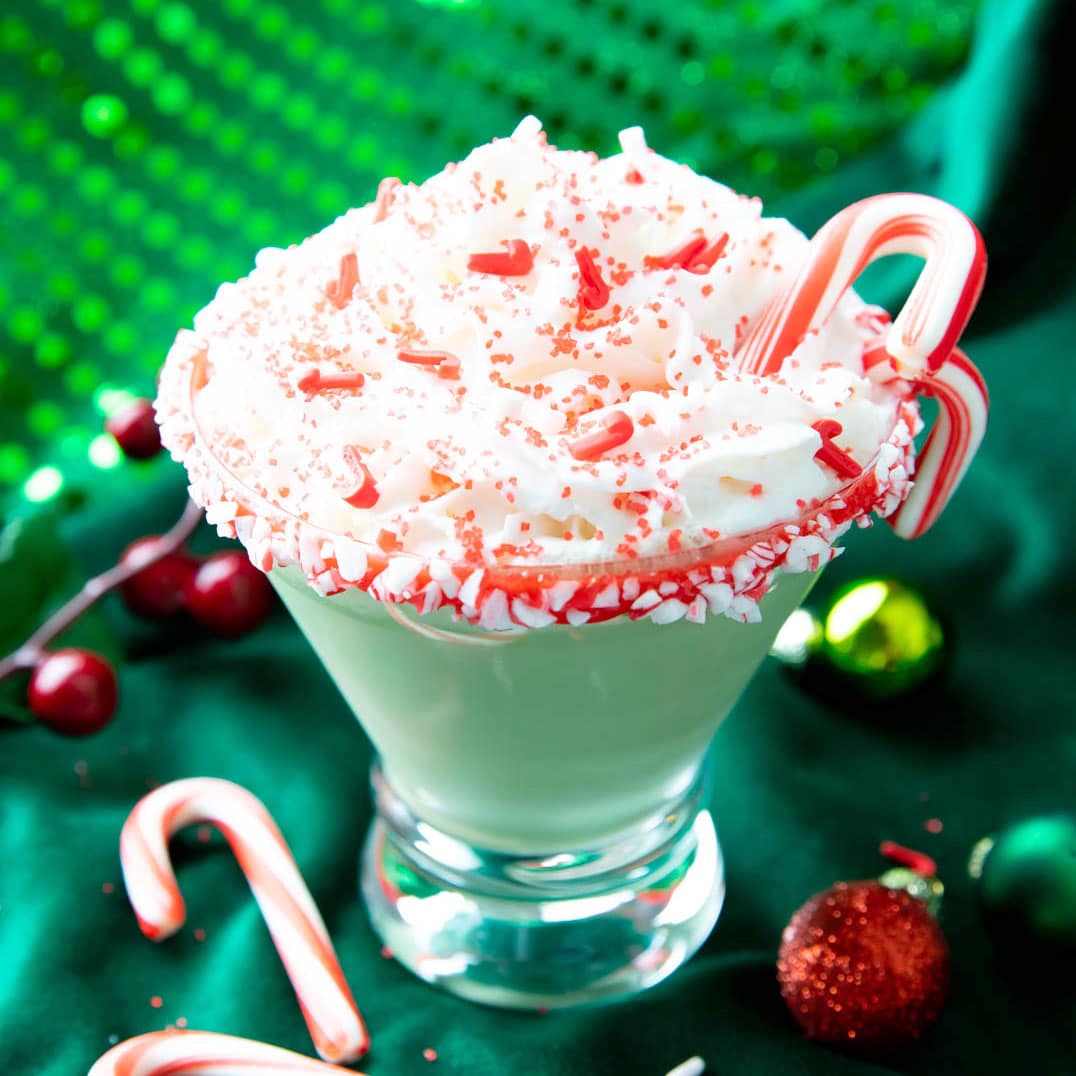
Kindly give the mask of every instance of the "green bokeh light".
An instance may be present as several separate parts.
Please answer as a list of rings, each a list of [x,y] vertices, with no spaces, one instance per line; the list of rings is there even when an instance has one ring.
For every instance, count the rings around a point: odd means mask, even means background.
[[[163,63],[159,55],[153,50],[143,47],[139,47],[127,53],[124,58],[123,68],[127,78],[135,87],[145,87],[150,85],[161,75],[163,68]]]
[[[197,27],[197,19],[193,11],[185,5],[180,3],[167,3],[157,11],[156,24],[158,31],[163,39],[173,44],[179,44],[186,40]]]
[[[53,333],[43,333],[37,337],[34,347],[35,360],[40,367],[47,369],[55,369],[63,365],[69,359],[71,352],[70,346],[66,338]]]
[[[29,501],[36,503],[46,502],[55,498],[63,488],[64,482],[64,475],[56,466],[47,465],[39,468],[30,475],[26,480],[23,487],[23,495]]]
[[[17,307],[9,315],[6,323],[7,331],[14,340],[22,344],[31,344],[42,330],[43,320],[41,314],[37,309],[29,307]]]
[[[87,456],[91,464],[98,469],[108,470],[119,466],[123,460],[122,452],[114,439],[106,434],[99,434],[91,440],[87,448]]]
[[[106,383],[100,386],[93,395],[93,403],[98,412],[106,418],[116,414],[128,407],[138,399],[138,395],[129,389]]]
[[[104,58],[111,61],[118,61],[132,47],[134,39],[133,33],[129,25],[121,19],[108,19],[98,25],[94,33],[93,41],[96,51]]]
[[[102,296],[91,293],[85,293],[79,297],[72,310],[72,320],[77,329],[86,334],[92,334],[98,332],[106,322],[110,314],[110,308],[108,303]]]
[[[31,467],[31,458],[29,452],[22,444],[15,442],[0,443],[0,482],[9,485],[13,485],[23,480]]]
[[[64,424],[65,417],[63,408],[53,401],[43,400],[34,403],[27,411],[27,426],[34,435],[43,438],[48,438],[57,433]]]
[[[103,139],[111,137],[119,131],[128,120],[128,110],[124,101],[117,96],[106,94],[96,94],[86,99],[82,108],[82,123],[87,132],[93,137]]]

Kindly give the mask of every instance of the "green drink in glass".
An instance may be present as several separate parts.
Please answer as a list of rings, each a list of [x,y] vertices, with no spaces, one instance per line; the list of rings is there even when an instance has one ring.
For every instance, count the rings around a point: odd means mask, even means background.
[[[384,181],[377,198],[290,251],[263,250],[250,277],[223,288],[171,350],[157,403],[165,443],[189,469],[192,493],[222,532],[239,538],[273,583],[378,750],[371,780],[377,812],[363,859],[362,889],[373,925],[399,960],[423,978],[478,1001],[532,1009],[627,995],[663,979],[693,953],[714,926],[724,895],[722,858],[707,804],[705,759],[714,733],[848,528],[878,512],[911,538],[935,519],[977,448],[987,407],[980,377],[955,345],[982,283],[983,255],[975,228],[954,209],[918,194],[873,198],[840,214],[811,241],[749,200],[650,151],[637,128],[622,133],[622,153],[608,159],[551,148],[534,118],[418,187]],[[871,258],[896,251],[923,255],[927,267],[896,321],[858,299],[849,286]],[[919,390],[943,404],[911,488]]]

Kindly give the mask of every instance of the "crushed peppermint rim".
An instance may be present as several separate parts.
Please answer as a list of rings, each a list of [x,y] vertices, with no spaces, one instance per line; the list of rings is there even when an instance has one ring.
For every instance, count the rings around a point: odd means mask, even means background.
[[[894,513],[909,494],[920,422],[915,383],[898,377],[883,350],[889,315],[848,292],[824,328],[810,333],[776,376],[741,373],[731,360],[737,345],[782,286],[808,241],[787,222],[761,217],[760,205],[653,153],[635,128],[622,136],[623,155],[611,158],[555,151],[531,116],[507,139],[494,142],[420,186],[384,180],[372,205],[351,212],[296,249],[262,252],[252,276],[225,288],[173,345],[162,373],[157,409],[164,444],[189,472],[191,494],[221,534],[241,540],[258,568],[298,565],[312,587],[328,596],[354,587],[425,614],[445,607],[488,631],[595,623],[621,615],[663,623],[722,615],[752,623],[777,572],[815,571],[839,553],[833,544],[854,524]],[[504,225],[495,239],[486,224],[455,219],[493,214]],[[452,201],[463,183],[475,204]]]

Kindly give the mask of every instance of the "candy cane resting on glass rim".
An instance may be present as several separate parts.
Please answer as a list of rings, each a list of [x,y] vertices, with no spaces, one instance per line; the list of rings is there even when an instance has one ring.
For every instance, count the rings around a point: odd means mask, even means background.
[[[893,253],[923,256],[926,263],[901,311],[890,326],[884,348],[895,375],[910,380],[920,392],[939,398],[940,416],[920,456],[912,493],[889,521],[900,536],[913,539],[926,531],[937,519],[965,473],[984,435],[989,403],[985,384],[977,369],[956,346],[982,291],[987,257],[977,228],[961,211],[937,199],[921,194],[888,194],[861,200],[834,216],[810,241],[806,258],[789,289],[773,301],[747,335],[736,357],[744,374],[775,375],[806,335],[825,323],[842,297],[870,262]]]
[[[151,1033],[127,1040],[111,1049],[93,1065],[88,1076],[257,1076],[328,1076],[345,1073],[361,1076],[353,1070],[327,1064],[283,1049],[247,1039],[207,1032],[174,1030]]]
[[[326,928],[282,835],[261,802],[241,787],[221,779],[197,778],[173,782],[150,793],[135,806],[123,828],[120,844],[121,862],[127,892],[144,935],[157,942],[174,934],[185,922],[185,907],[168,854],[168,839],[181,828],[200,821],[214,825],[225,836],[254,894],[292,984],[318,1053],[329,1062],[350,1061],[365,1055],[369,1045],[368,1035],[340,966]]]
[[[964,475],[984,436],[988,413],[988,394],[982,375],[958,347],[937,372],[918,383],[919,391],[937,398],[939,405],[938,417],[918,458],[914,483],[908,497],[887,521],[902,538],[913,539],[926,532],[935,522]]]
[[[901,311],[893,321],[886,344],[899,375],[913,380],[938,369],[949,357],[969,319],[981,292],[986,270],[985,251],[977,228],[961,211],[937,199],[921,194],[887,194],[864,199],[837,213],[810,241],[806,258],[791,286],[768,307],[737,351],[737,365],[744,374],[773,375],[809,332],[820,327],[864,269],[876,259],[897,253],[922,256],[926,263]]]

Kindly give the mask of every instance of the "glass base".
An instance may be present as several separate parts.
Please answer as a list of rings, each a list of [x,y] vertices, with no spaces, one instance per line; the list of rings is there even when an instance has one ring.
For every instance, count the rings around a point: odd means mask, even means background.
[[[372,925],[392,954],[420,978],[466,998],[491,1005],[522,1009],[546,1009],[629,996],[666,978],[696,951],[715,925],[725,896],[723,861],[710,813],[704,808],[701,776],[683,798],[628,833],[590,850],[519,857],[481,850],[439,831],[417,818],[390,787],[377,763],[370,774],[378,814],[367,839],[362,870],[362,889]]]

